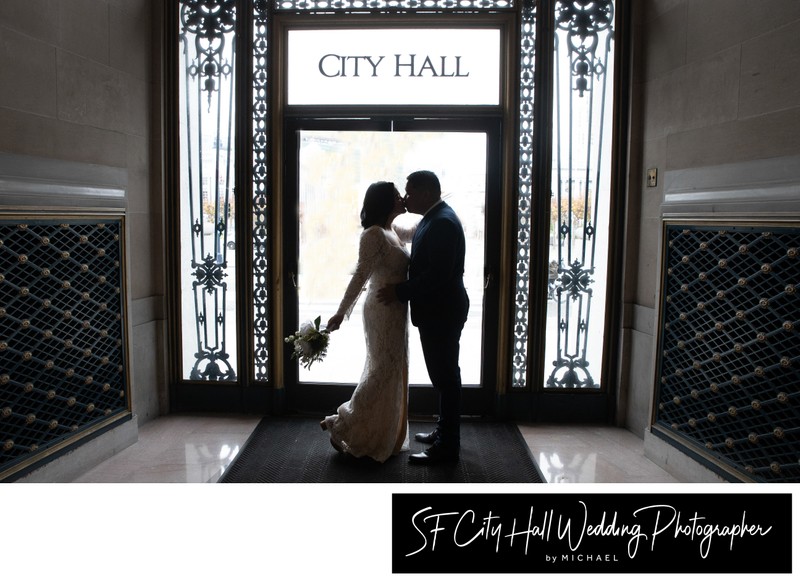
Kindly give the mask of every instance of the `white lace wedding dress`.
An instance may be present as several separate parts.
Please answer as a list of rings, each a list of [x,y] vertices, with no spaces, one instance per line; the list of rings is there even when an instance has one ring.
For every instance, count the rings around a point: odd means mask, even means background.
[[[397,232],[376,226],[363,230],[360,240],[358,264],[336,313],[348,316],[368,281],[369,285],[363,309],[363,321],[367,355],[361,378],[350,400],[340,405],[336,413],[323,419],[333,443],[355,457],[369,456],[380,463],[401,451],[408,449],[408,327],[407,304],[399,301],[385,306],[378,301],[377,292],[384,284],[401,282],[406,280],[409,256]],[[410,233],[402,232],[403,239],[407,239]]]

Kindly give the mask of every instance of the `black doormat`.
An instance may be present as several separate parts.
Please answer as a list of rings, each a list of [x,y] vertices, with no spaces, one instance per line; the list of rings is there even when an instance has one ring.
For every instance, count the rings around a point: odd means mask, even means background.
[[[410,421],[411,450],[390,458],[382,464],[368,458],[357,458],[337,452],[331,446],[328,435],[320,429],[319,419],[307,418],[267,417],[261,420],[239,454],[217,482],[224,483],[320,483],[343,482],[408,483],[543,483],[544,479],[517,427],[511,422],[462,421],[460,458],[458,462],[431,466],[409,465],[408,454],[426,449],[424,445],[413,441],[413,433],[431,431],[433,423]]]

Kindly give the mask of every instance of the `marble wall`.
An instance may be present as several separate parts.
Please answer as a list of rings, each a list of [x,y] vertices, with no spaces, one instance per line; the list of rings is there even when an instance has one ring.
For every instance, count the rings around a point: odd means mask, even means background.
[[[132,406],[140,424],[166,411],[166,382],[164,368],[164,344],[163,205],[161,181],[160,58],[160,3],[152,0],[2,0],[0,6],[0,153],[123,169],[127,175],[126,201],[128,256],[129,285],[131,336]]]
[[[620,405],[626,427],[641,435],[650,423],[650,402],[654,381],[654,348],[660,275],[660,241],[663,217],[678,211],[688,218],[713,217],[719,213],[719,204],[670,206],[668,185],[690,177],[706,181],[706,192],[716,189],[721,196],[737,188],[730,176],[748,176],[751,167],[768,173],[772,160],[791,160],[800,154],[800,76],[796,75],[800,59],[800,2],[789,0],[647,0],[633,2],[634,36],[631,153],[627,207],[624,352]],[[784,193],[769,199],[770,215],[800,219],[796,205]],[[738,217],[747,216],[749,207],[764,212],[757,193],[736,207]],[[659,170],[656,188],[646,186],[646,171],[651,168]],[[766,173],[760,182],[770,180]]]

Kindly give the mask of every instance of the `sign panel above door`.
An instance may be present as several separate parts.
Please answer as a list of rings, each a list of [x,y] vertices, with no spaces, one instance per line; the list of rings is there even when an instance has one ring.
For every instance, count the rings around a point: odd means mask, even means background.
[[[436,29],[400,28],[331,29],[294,29],[288,31],[288,67],[287,100],[289,105],[496,105],[500,104],[501,28]]]

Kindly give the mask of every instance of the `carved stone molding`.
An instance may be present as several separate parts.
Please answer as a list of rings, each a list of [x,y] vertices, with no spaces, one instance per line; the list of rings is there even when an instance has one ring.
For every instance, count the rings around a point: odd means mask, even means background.
[[[121,168],[46,158],[0,153],[0,210],[16,210],[31,208],[39,210],[52,209],[88,209],[120,212],[125,210],[127,205],[127,169]]]

